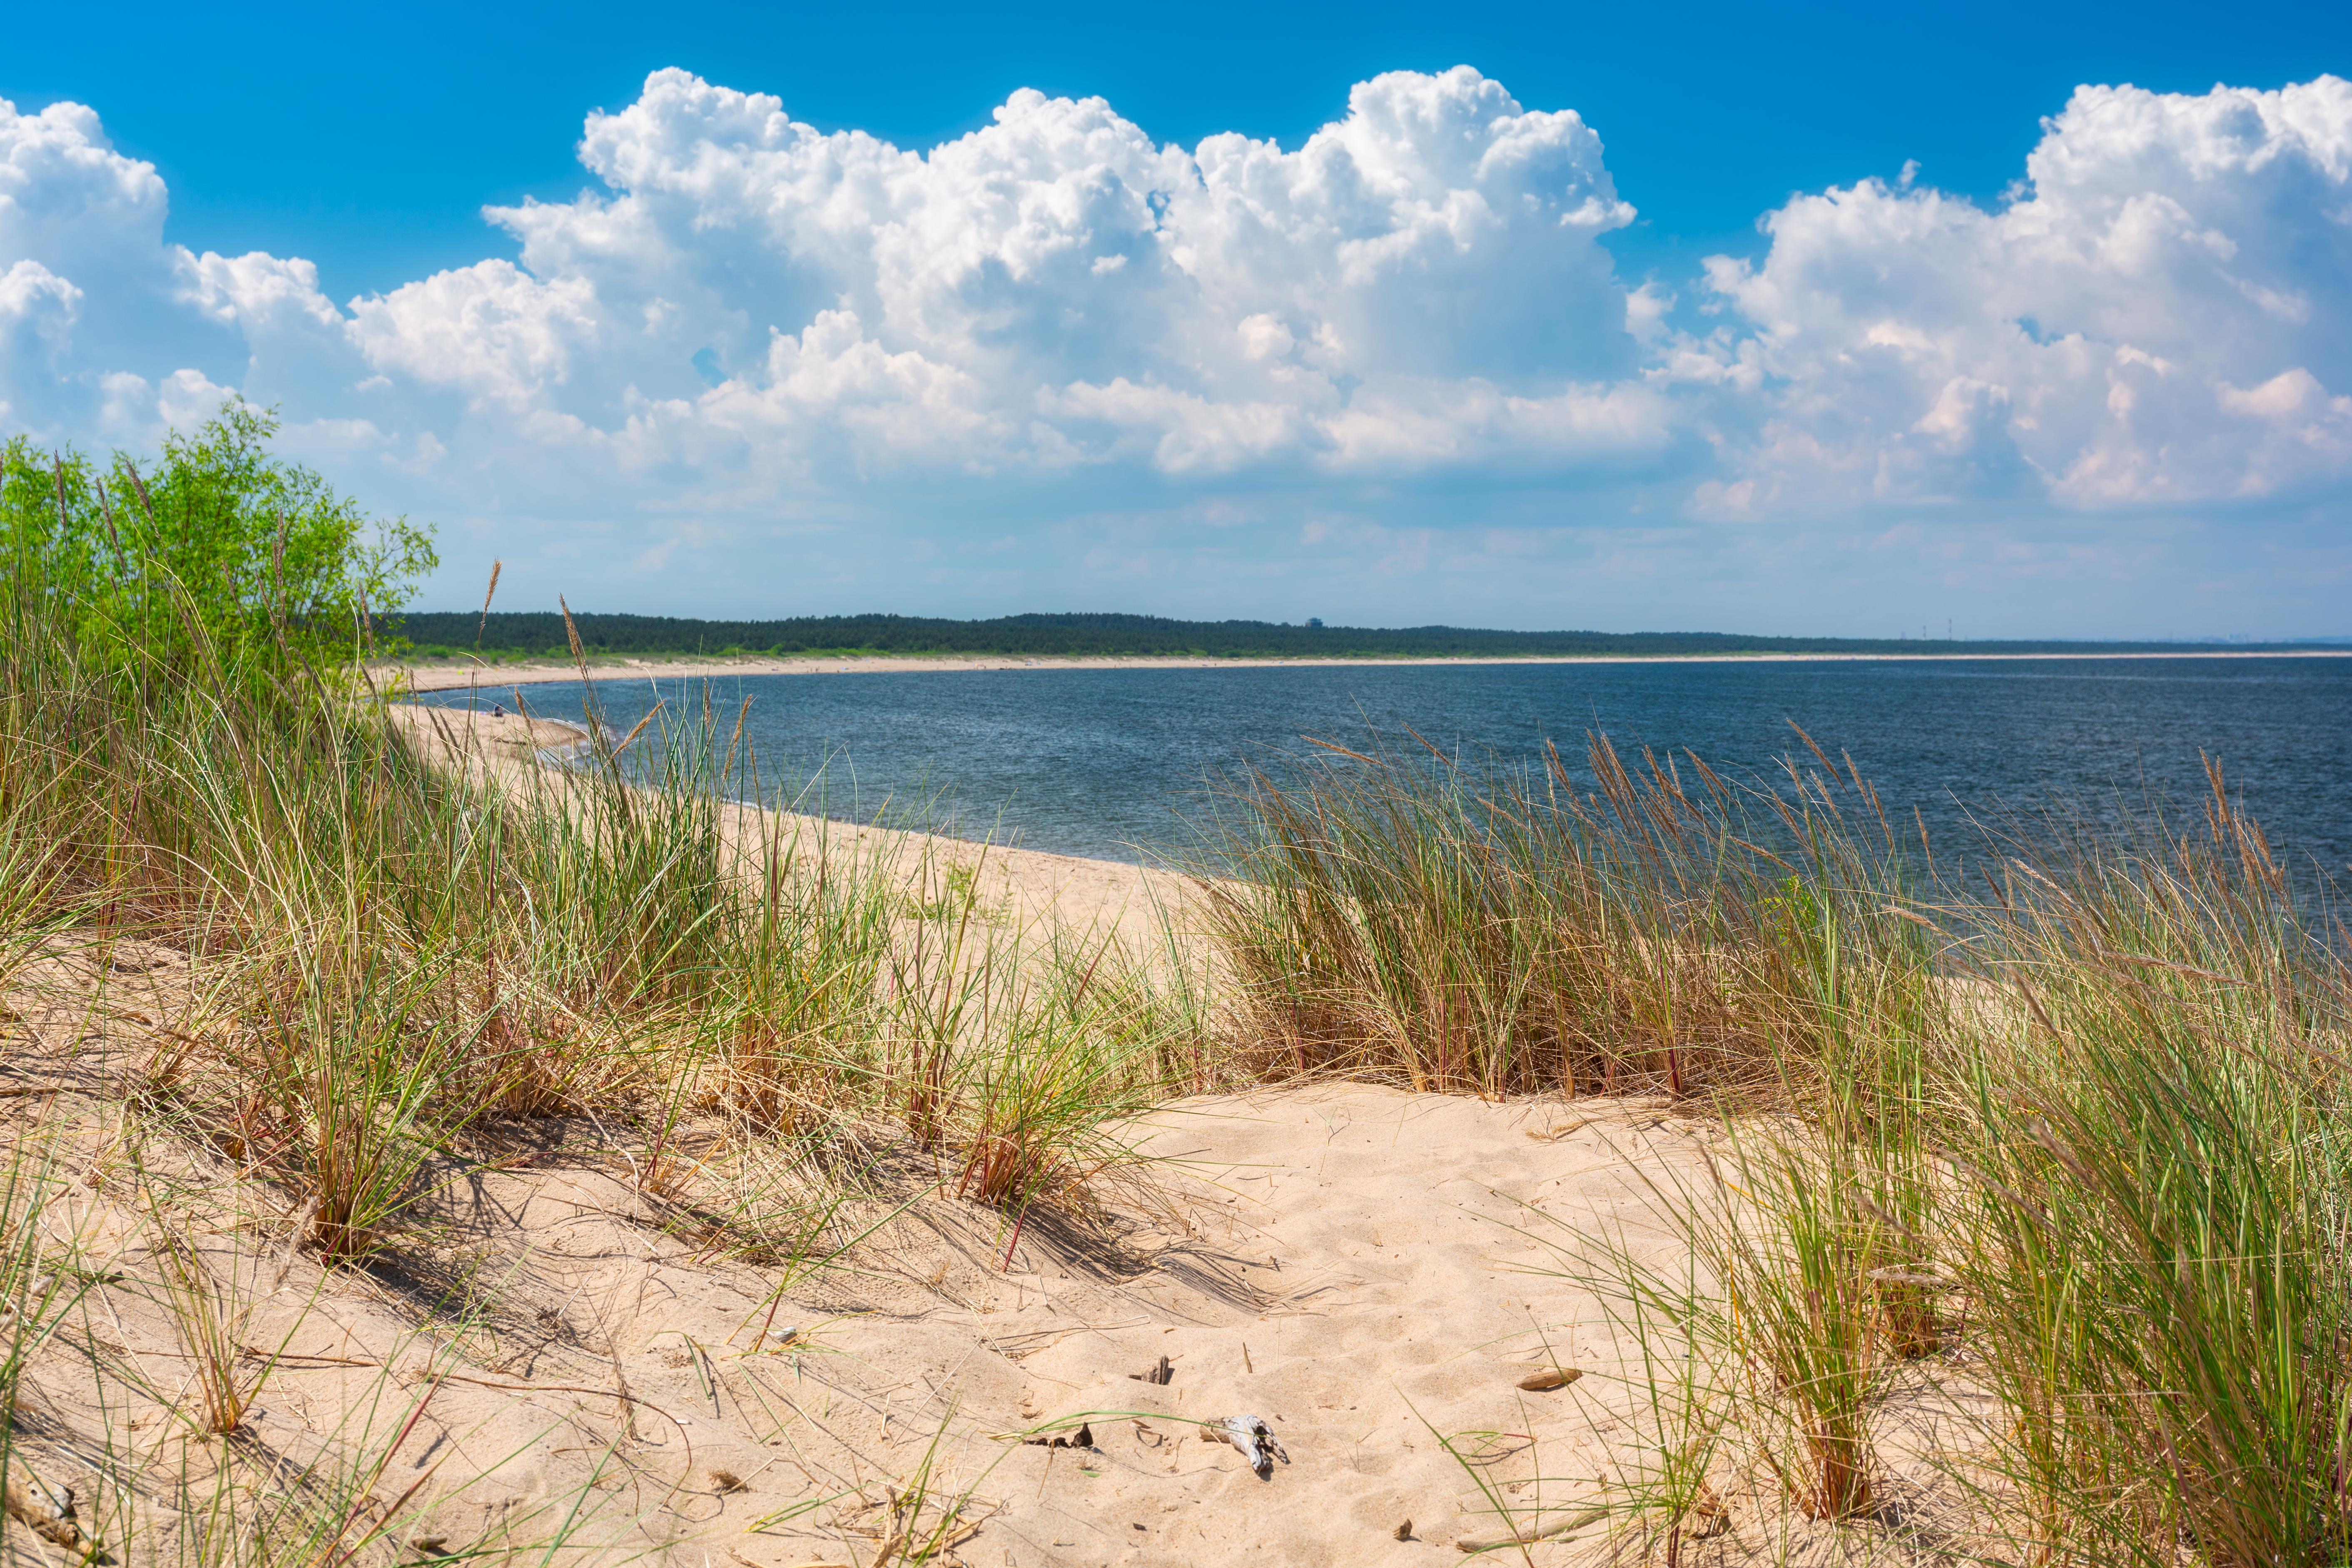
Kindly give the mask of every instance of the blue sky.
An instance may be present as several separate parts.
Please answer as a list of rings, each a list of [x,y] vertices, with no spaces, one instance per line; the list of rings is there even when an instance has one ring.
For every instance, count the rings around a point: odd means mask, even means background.
[[[1075,5],[1003,10],[960,5],[645,7],[619,5],[404,7],[394,26],[375,8],[244,7],[235,28],[203,8],[131,5],[115,12],[132,47],[96,47],[85,20],[54,6],[15,19],[0,92],[30,110],[65,98],[97,107],[119,148],[153,163],[172,188],[170,237],[196,250],[264,250],[315,259],[331,297],[383,289],[502,248],[480,220],[483,204],[569,197],[583,183],[573,149],[588,110],[625,108],[654,68],[676,65],[730,86],[777,94],[795,119],[921,147],[978,129],[1014,89],[1103,98],[1156,139],[1188,143],[1225,130],[1296,143],[1344,109],[1349,86],[1382,71],[1474,65],[1532,107],[1577,109],[1605,141],[1612,172],[1644,217],[1609,243],[1634,272],[1694,266],[1706,250],[1754,250],[1756,219],[1793,193],[1898,173],[1907,159],[1942,189],[1990,199],[2017,177],[2040,126],[2080,82],[2128,82],[2158,91],[2200,92],[2218,82],[2266,89],[2352,68],[2352,7],[2328,5],[1735,5],[1681,6],[1376,4],[1339,8],[1214,3],[1176,16]]]
[[[1205,5],[1170,15],[1081,8],[411,8],[402,11],[118,9],[107,41],[55,8],[12,22],[0,162],[0,424],[44,440],[142,447],[232,390],[280,406],[289,447],[375,505],[437,521],[448,565],[426,602],[465,603],[496,555],[509,562],[503,598],[695,614],[1094,608],[1376,621],[1881,633],[1945,624],[1989,635],[2327,635],[2352,632],[2352,7],[1297,7]]]

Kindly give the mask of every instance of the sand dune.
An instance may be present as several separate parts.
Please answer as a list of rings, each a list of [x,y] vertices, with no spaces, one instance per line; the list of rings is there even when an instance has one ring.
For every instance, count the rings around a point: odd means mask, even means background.
[[[152,1519],[200,1496],[212,1454],[164,1412],[189,1389],[189,1355],[153,1286],[167,1227],[257,1303],[241,1342],[282,1349],[243,1443],[296,1473],[333,1454],[385,1454],[370,1487],[414,1510],[400,1560],[496,1555],[563,1532],[589,1558],[773,1568],[898,1562],[916,1537],[947,1544],[929,1561],[997,1568],[1248,1562],[1303,1565],[1441,1563],[1472,1545],[1576,1519],[1641,1464],[1654,1426],[1601,1305],[1559,1270],[1581,1235],[1618,1234],[1663,1264],[1678,1256],[1659,1197],[1699,1178],[1718,1123],[1654,1100],[1486,1101],[1350,1083],[1179,1100],[1118,1131],[1141,1160],[1096,1186],[1092,1213],[1033,1212],[1016,1230],[1000,1212],[957,1200],[920,1153],[884,1136],[867,1192],[824,1229],[823,1251],[856,1238],[821,1270],[712,1252],[692,1196],[646,1184],[643,1138],[585,1117],[487,1125],[449,1150],[398,1249],[362,1270],[324,1271],[282,1239],[290,1221],[214,1146],[154,1140],[131,1166],[120,1110],[196,990],[184,954],[131,942],[94,953],[53,945],[5,998],[14,1080],[0,1112],[20,1146],[51,1139],[70,1181],[51,1217],[100,1261],[85,1308],[26,1375],[18,1456],[52,1483],[94,1485],[93,1454],[138,1452]],[[1117,924],[1171,889],[1130,868],[992,850],[992,866],[1027,918]],[[1838,1542],[1725,1476],[1730,1528],[1682,1544],[1681,1564],[1792,1560]],[[562,727],[400,713],[428,753],[520,777]],[[674,1147],[723,1181],[778,1155],[716,1121],[686,1125]],[[1262,1419],[1286,1453],[1261,1476],[1218,1429],[1234,1417]],[[1528,1547],[1529,1561],[1569,1563],[1606,1550],[1599,1529]],[[1528,1392],[1521,1380],[1553,1367],[1578,1374],[1566,1387]],[[89,1367],[126,1368],[99,1401]],[[165,1533],[132,1560],[169,1560]],[[739,832],[798,826],[750,816]]]
[[[245,1342],[286,1350],[264,1388],[249,1440],[295,1463],[406,1426],[378,1493],[415,1486],[424,1517],[403,1533],[464,1553],[540,1538],[569,1518],[575,1540],[690,1563],[869,1563],[927,1453],[932,1498],[919,1517],[959,1538],[942,1562],[993,1565],[1432,1563],[1499,1527],[1477,1484],[1437,1439],[1451,1436],[1516,1511],[1585,1500],[1627,1426],[1615,1342],[1526,1229],[1642,1216],[1645,1180],[1688,1169],[1707,1126],[1641,1104],[1494,1104],[1346,1085],[1178,1101],[1128,1130],[1156,1164],[1111,1192],[1093,1226],[1032,1221],[1011,1249],[1003,1215],[935,1195],[919,1198],[822,1275],[775,1298],[776,1268],[703,1258],[592,1123],[553,1121],[491,1131],[463,1181],[453,1169],[416,1220],[425,1239],[371,1269],[332,1274],[227,1222],[267,1218],[266,1199],[208,1149],[158,1150],[144,1189],[107,1146],[111,1106],[148,1031],[123,1016],[142,1003],[163,1016],[186,970],[175,953],[122,946],[100,967],[60,953],[13,992],[18,1068],[43,1086],[41,1121],[66,1142],[72,1225],[121,1279],[100,1284],[66,1339],[134,1367],[151,1391],[186,1388],[187,1356],[153,1297],[156,1176],[188,1196],[171,1216],[219,1278],[248,1280],[262,1303]],[[152,1396],[94,1404],[87,1373],[51,1352],[29,1374],[30,1461],[89,1489],[71,1455],[171,1441],[176,1429]],[[1264,1479],[1202,1424],[1261,1416],[1288,1454]],[[1519,1379],[1555,1363],[1587,1374],[1566,1390],[1523,1394]],[[1085,1424],[1089,1447],[1024,1445]],[[37,1112],[17,1100],[11,1131],[24,1138]],[[1168,1359],[1166,1385],[1134,1379]]]

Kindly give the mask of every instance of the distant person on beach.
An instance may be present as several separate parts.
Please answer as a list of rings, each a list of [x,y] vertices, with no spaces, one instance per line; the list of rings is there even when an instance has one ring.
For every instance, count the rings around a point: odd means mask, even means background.
[[[499,719],[506,716],[502,705],[495,701],[489,715],[494,719]]]

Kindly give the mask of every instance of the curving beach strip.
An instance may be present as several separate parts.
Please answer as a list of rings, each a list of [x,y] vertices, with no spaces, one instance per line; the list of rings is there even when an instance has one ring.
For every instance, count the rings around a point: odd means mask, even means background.
[[[2171,652],[1965,653],[1772,653],[1706,655],[1318,658],[1174,657],[875,656],[625,658],[589,664],[591,679],[731,678],[750,676],[1029,670],[1136,669],[1553,665],[1902,662],[1963,659],[1976,661],[2262,658],[2329,658],[2352,657],[2352,647],[2268,650],[2212,648]],[[516,686],[576,680],[581,671],[574,664],[551,660],[501,665],[453,660],[375,666],[379,678],[397,677],[408,691],[425,693],[476,687],[492,693]]]

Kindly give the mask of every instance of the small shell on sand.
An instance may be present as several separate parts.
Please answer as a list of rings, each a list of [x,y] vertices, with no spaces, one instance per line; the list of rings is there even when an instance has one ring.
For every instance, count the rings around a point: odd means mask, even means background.
[[[1522,1390],[1535,1392],[1550,1391],[1569,1385],[1582,1376],[1580,1369],[1552,1367],[1538,1371],[1520,1379],[1516,1386]]]

